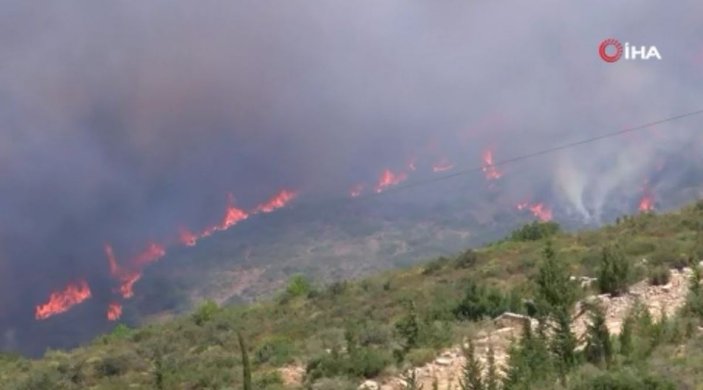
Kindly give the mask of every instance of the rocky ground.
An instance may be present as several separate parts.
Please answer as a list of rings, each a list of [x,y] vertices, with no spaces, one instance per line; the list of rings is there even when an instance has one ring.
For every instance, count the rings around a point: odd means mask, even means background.
[[[611,334],[619,334],[623,320],[635,303],[639,301],[648,308],[654,319],[660,318],[662,313],[671,316],[684,305],[688,289],[688,283],[693,270],[686,268],[682,270],[672,270],[668,285],[652,286],[645,280],[631,286],[628,293],[617,297],[611,297],[607,294],[590,296],[575,306],[575,313],[579,313],[583,302],[599,302],[606,311],[607,325]],[[488,334],[480,331],[474,343],[477,356],[485,366],[489,344],[494,348],[497,366],[503,367],[507,360],[507,352],[512,340],[520,336],[523,321],[531,321],[534,327],[536,320],[510,313],[505,313],[494,320],[498,329]],[[460,390],[459,380],[465,360],[462,354],[461,346],[457,345],[445,350],[433,361],[421,367],[415,368],[417,377],[424,389],[432,389],[435,381],[439,389]],[[366,390],[401,390],[405,388],[405,383],[401,377],[390,377],[364,381],[359,388]],[[587,315],[580,315],[574,321],[573,330],[578,340],[584,335],[588,321]]]
[[[647,307],[655,320],[661,317],[662,313],[671,316],[684,305],[688,289],[688,283],[693,270],[686,268],[680,270],[672,269],[669,284],[658,286],[651,286],[646,279],[631,286],[628,293],[615,297],[607,295],[592,295],[577,304],[574,311],[573,332],[580,340],[586,331],[589,316],[580,314],[584,303],[600,303],[606,312],[607,325],[611,334],[619,334],[624,319],[636,302],[640,302]],[[478,359],[486,366],[486,358],[489,346],[493,348],[497,365],[500,368],[505,366],[508,356],[508,349],[513,340],[519,337],[525,321],[530,321],[533,327],[537,325],[535,319],[512,313],[505,313],[494,320],[495,328],[490,331],[480,331],[473,341]],[[459,379],[465,362],[460,345],[456,345],[443,351],[430,363],[414,368],[417,379],[424,389],[432,389],[435,383],[440,390],[460,390]],[[393,376],[372,380],[367,380],[360,384],[359,390],[401,390],[405,388],[405,383],[401,376]],[[292,385],[301,383],[304,376],[304,368],[299,366],[289,366],[281,369],[285,382]]]

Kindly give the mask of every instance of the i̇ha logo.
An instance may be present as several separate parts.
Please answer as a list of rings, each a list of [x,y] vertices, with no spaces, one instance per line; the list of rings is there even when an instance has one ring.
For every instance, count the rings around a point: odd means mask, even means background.
[[[661,60],[661,56],[656,46],[631,46],[627,41],[624,45],[616,39],[610,38],[602,41],[599,46],[599,53],[601,58],[608,63],[613,63],[619,60],[624,55],[625,60],[647,60],[654,58]]]

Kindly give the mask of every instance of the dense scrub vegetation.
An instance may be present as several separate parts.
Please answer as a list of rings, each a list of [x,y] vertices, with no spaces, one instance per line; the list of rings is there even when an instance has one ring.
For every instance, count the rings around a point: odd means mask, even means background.
[[[615,224],[592,231],[565,233],[554,223],[533,223],[522,227],[502,241],[452,257],[441,257],[422,266],[388,272],[374,277],[321,286],[297,274],[276,299],[255,304],[224,307],[206,301],[189,316],[133,329],[118,324],[112,332],[72,351],[48,351],[42,359],[30,360],[7,354],[0,356],[0,388],[7,389],[157,388],[162,389],[286,389],[279,368],[293,363],[305,369],[303,388],[328,389],[354,389],[362,379],[387,374],[400,374],[410,365],[418,366],[434,358],[437,351],[471,336],[491,318],[505,311],[521,312],[539,319],[538,330],[525,329],[526,336],[512,346],[505,382],[494,377],[476,379],[477,367],[466,365],[464,382],[467,388],[488,389],[500,388],[647,389],[691,388],[702,380],[703,340],[697,330],[703,316],[703,294],[700,271],[693,274],[687,304],[680,314],[656,323],[645,310],[634,310],[628,317],[618,338],[607,333],[601,308],[591,306],[585,350],[576,348],[577,341],[570,329],[570,308],[579,298],[591,293],[623,294],[631,281],[649,279],[652,284],[666,283],[669,268],[690,265],[703,254],[703,202],[666,215],[643,214],[619,219]],[[599,277],[593,291],[584,291],[571,275]]]

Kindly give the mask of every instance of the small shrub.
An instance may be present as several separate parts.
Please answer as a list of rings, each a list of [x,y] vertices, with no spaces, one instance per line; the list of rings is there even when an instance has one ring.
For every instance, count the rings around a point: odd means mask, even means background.
[[[306,369],[306,378],[314,382],[318,379],[327,377],[328,378],[344,376],[349,372],[349,365],[348,360],[343,357],[338,350],[332,350],[329,354],[325,353],[308,361]]]
[[[656,245],[649,240],[639,239],[635,239],[627,243],[624,248],[624,252],[628,255],[635,256],[641,256],[652,252],[656,250]]]
[[[291,277],[288,283],[286,290],[286,294],[290,297],[296,297],[300,296],[307,295],[311,292],[312,286],[309,280],[302,275],[298,274]]]
[[[252,379],[254,389],[264,389],[268,388],[275,387],[275,385],[283,385],[283,380],[280,373],[277,371],[266,371],[268,372],[259,373],[255,374],[253,380]]]
[[[659,265],[651,268],[650,269],[648,277],[649,284],[654,286],[665,285],[669,283],[671,272],[669,268],[663,265]]]
[[[392,361],[392,357],[387,351],[373,348],[360,348],[350,357],[351,364],[350,369],[352,374],[367,378],[372,378],[379,375]]]
[[[408,352],[405,358],[412,366],[416,367],[420,367],[433,360],[437,354],[435,350],[426,348],[420,348],[418,349],[414,349]]]
[[[338,281],[329,285],[327,289],[329,295],[332,296],[338,296],[342,294],[346,291],[348,285],[347,281]]]
[[[96,364],[96,371],[102,376],[117,376],[127,372],[130,367],[130,356],[124,355],[118,355],[112,356],[110,355],[105,357]]]
[[[673,390],[677,387],[665,378],[655,376],[645,373],[638,373],[627,370],[613,372],[606,371],[585,380],[581,383],[575,385],[574,388],[581,390],[610,390],[614,389],[621,390],[638,390],[642,389],[657,390]]]
[[[126,338],[132,334],[131,330],[125,325],[120,323],[116,326],[115,327],[110,334],[113,338],[118,339]]]
[[[690,265],[691,261],[691,259],[685,256],[677,256],[672,262],[670,265],[673,268],[679,271],[681,271],[686,267]]]
[[[52,390],[56,389],[56,385],[58,381],[56,374],[42,371],[37,372],[32,372],[26,380],[19,386],[17,388],[21,390]]]
[[[478,261],[478,256],[476,252],[471,249],[468,249],[460,255],[454,260],[454,265],[458,268],[466,269],[474,266]]]
[[[436,273],[446,266],[449,262],[449,259],[443,256],[442,256],[426,264],[422,271],[422,275],[431,275]]]
[[[421,322],[418,345],[427,346],[434,348],[440,348],[450,344],[452,335],[450,322],[425,319]]]
[[[390,279],[386,281],[382,284],[383,291],[390,291],[391,289],[391,283]]]
[[[469,281],[464,297],[454,309],[453,311],[456,317],[461,320],[469,320],[476,321],[481,319],[486,316],[490,317],[494,317],[502,313],[508,309],[509,303],[507,298],[497,289],[489,289],[472,281]]]
[[[378,345],[379,346],[386,345],[391,341],[392,335],[392,331],[384,324],[377,322],[368,322],[358,329],[356,337],[359,345],[364,346]]]
[[[200,326],[212,320],[215,316],[220,310],[220,309],[216,302],[209,300],[200,306],[192,316],[193,321]]]
[[[535,221],[525,225],[511,233],[510,239],[514,241],[535,241],[552,236],[560,231],[560,226],[554,222],[543,222]]]
[[[291,359],[294,347],[290,341],[282,337],[278,337],[267,341],[256,350],[254,354],[254,360],[257,364],[270,363],[275,366],[279,366],[289,362]]]
[[[351,353],[343,355],[337,351],[317,357],[309,362],[306,369],[309,379],[314,381],[321,378],[345,377],[356,378],[360,377],[371,378],[380,374],[392,361],[392,356],[388,351],[370,347],[360,347],[354,349]]]
[[[336,378],[323,378],[319,380],[312,384],[311,389],[314,390],[357,390],[357,383],[346,378],[334,377]]]

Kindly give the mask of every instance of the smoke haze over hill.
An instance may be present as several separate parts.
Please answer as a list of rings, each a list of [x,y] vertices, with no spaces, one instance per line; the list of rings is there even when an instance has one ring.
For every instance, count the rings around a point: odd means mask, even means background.
[[[600,2],[577,4],[552,1],[503,3],[374,1],[275,4],[255,1],[193,3],[184,1],[117,2],[101,4],[85,1],[36,5],[14,0],[0,0],[0,47],[4,56],[0,65],[0,333],[0,348],[26,350],[27,339],[76,339],[88,329],[106,329],[105,308],[116,297],[103,246],[109,242],[121,258],[134,258],[151,240],[165,245],[177,241],[180,226],[198,230],[220,221],[230,192],[238,205],[249,212],[284,188],[294,190],[300,203],[345,197],[353,186],[363,184],[364,193],[372,192],[385,168],[413,179],[409,164],[414,162],[419,175],[432,175],[432,164],[446,170],[482,166],[487,149],[495,161],[701,108],[703,75],[703,3],[691,0],[664,5]],[[512,195],[511,201],[547,201],[562,214],[597,224],[611,211],[632,212],[646,187],[662,208],[697,197],[703,146],[699,118],[690,118],[587,146],[549,155],[518,166],[501,167],[501,191]],[[79,327],[58,317],[36,322],[34,309],[52,293],[79,279],[89,280],[93,305],[81,309]],[[598,42],[609,37],[659,48],[663,60],[604,62],[597,55]],[[479,173],[463,180],[480,185],[485,178]]]

